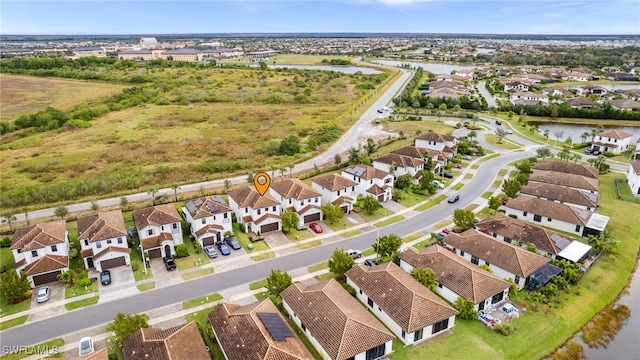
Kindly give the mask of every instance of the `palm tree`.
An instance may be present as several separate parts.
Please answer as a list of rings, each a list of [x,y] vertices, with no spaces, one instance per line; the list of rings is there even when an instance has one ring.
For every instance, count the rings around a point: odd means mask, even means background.
[[[225,179],[224,182],[225,193],[228,192],[232,185],[231,181],[229,179]]]
[[[495,132],[495,134],[497,138],[497,143],[500,144],[502,143],[502,139],[508,135],[508,132],[505,130],[501,128],[497,128]]]
[[[59,217],[63,220],[67,216],[69,212],[67,208],[66,207],[61,205],[62,206],[59,206],[55,209],[54,214]]]
[[[149,194],[152,196],[153,204],[155,207],[156,203],[155,198],[155,194],[159,191],[157,187],[153,186],[154,187],[149,188],[147,192]]]
[[[2,223],[7,223],[9,226],[11,232],[15,231],[14,230],[13,222],[17,221],[16,215],[11,212],[8,212],[3,215]]]
[[[95,202],[95,200],[91,202],[91,208],[94,213],[98,213],[97,212],[100,206],[99,205],[96,200]]]
[[[292,171],[294,167],[294,164],[290,164],[286,167],[289,169],[290,180],[292,177]]]
[[[598,133],[598,129],[594,128],[595,129],[591,129],[590,133],[591,137],[591,142],[593,142],[595,138],[595,137]]]
[[[129,202],[127,198],[128,197],[121,197],[120,200],[120,205],[122,210],[123,210],[127,209]]]
[[[588,132],[583,132],[580,136],[581,139],[583,144],[586,143],[586,139],[590,136],[590,133]]]
[[[397,165],[396,165],[395,161],[392,161],[390,165],[389,166],[389,174],[394,175],[394,174],[396,170]]]
[[[573,152],[571,160],[572,159],[573,161],[574,159],[574,163],[578,163],[576,162],[582,159],[582,156],[580,154],[574,153]]]
[[[473,130],[468,133],[467,137],[471,140],[476,137],[477,137],[477,132]]]
[[[27,226],[31,225],[30,224],[29,216],[30,208],[28,207],[24,207],[23,210],[23,212],[25,216],[25,221]]]
[[[177,196],[177,192],[180,187],[179,185],[174,183],[173,185],[172,183],[170,187],[173,189],[174,193],[174,201],[176,202],[178,201]]]
[[[281,180],[284,180],[284,174],[286,173],[286,169],[284,168],[280,168],[278,169],[279,171],[281,176]]]
[[[274,165],[273,164],[270,168],[271,172],[271,177],[275,179],[275,171],[279,170],[278,169],[278,167]]]

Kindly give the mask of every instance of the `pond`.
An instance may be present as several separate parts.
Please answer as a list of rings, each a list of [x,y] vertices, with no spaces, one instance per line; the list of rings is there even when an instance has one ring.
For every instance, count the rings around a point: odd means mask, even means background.
[[[296,69],[311,70],[330,71],[334,71],[346,74],[353,74],[357,72],[367,75],[371,75],[380,74],[381,71],[374,69],[365,67],[349,66],[343,66],[321,65],[268,65],[269,68],[285,68]]]
[[[540,124],[538,127],[539,132],[543,134],[545,130],[549,130],[549,138],[552,140],[556,140],[555,132],[560,132],[563,134],[557,139],[562,142],[571,136],[573,143],[582,142],[580,135],[585,132],[589,132],[596,127],[595,126],[585,125],[561,124]],[[632,145],[640,138],[640,127],[620,126],[605,126],[605,130],[618,129],[629,133],[633,135],[632,140]],[[585,140],[590,141],[590,137]]]
[[[371,62],[374,63],[389,66],[394,66],[399,67],[404,64],[408,64],[412,67],[422,67],[424,71],[427,71],[434,74],[451,74],[452,71],[457,70],[473,69],[477,66],[470,65],[468,66],[454,65],[435,63],[427,63],[404,61],[378,60],[375,60]]]

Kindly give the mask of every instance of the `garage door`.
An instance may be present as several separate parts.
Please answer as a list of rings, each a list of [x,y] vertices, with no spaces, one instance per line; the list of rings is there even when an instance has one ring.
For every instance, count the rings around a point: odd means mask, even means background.
[[[315,213],[317,214],[313,214],[304,216],[303,221],[304,223],[308,223],[314,221],[319,221],[320,219],[320,213]]]
[[[203,246],[214,245],[215,243],[215,238],[213,237],[202,238]]]
[[[162,257],[162,253],[160,248],[155,248],[157,249],[152,249],[148,251],[149,257],[150,258],[157,258]]]
[[[273,224],[269,224],[261,226],[261,233],[266,233],[272,231],[278,230],[279,226],[278,227],[278,223],[271,223]]]
[[[383,202],[384,200],[384,194],[379,194],[377,198],[379,202]]]
[[[35,286],[36,286],[56,281],[58,280],[57,276],[61,273],[61,269],[53,272],[34,276],[33,279]]]
[[[344,213],[348,213],[348,206],[342,206],[341,208]]]
[[[123,255],[123,257],[116,258],[103,261],[100,262],[102,270],[106,270],[112,268],[126,265],[126,259]]]

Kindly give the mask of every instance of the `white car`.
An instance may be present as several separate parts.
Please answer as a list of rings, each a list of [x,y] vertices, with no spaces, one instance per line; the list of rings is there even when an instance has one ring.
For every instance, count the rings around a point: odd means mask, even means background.
[[[439,187],[437,188],[443,189],[445,188],[445,184],[442,182],[437,180],[433,180],[432,183],[436,185],[437,186]]]
[[[79,356],[80,356],[93,353],[95,350],[93,341],[91,337],[85,337],[80,340],[78,348],[79,350]]]
[[[49,286],[43,286],[38,289],[36,299],[37,299],[37,303],[41,303],[45,302],[49,300],[50,293],[50,289]]]
[[[362,253],[358,250],[352,249],[350,249],[346,251],[348,255],[354,259],[360,258],[362,255]]]

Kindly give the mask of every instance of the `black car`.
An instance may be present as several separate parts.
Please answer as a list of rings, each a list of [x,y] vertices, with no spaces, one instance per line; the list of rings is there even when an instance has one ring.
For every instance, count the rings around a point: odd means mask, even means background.
[[[105,270],[100,273],[100,278],[102,286],[103,285],[109,285],[111,282],[111,274],[109,270]]]
[[[443,177],[448,178],[452,178],[454,177],[453,173],[448,172],[444,172],[443,175]]]
[[[364,265],[367,266],[377,266],[378,264],[375,260],[371,259],[367,259],[364,261]]]
[[[229,236],[224,238],[225,241],[229,246],[235,250],[237,250],[241,249],[241,246],[235,237]]]
[[[174,257],[164,257],[163,260],[165,264],[165,266],[168,271],[172,271],[176,269],[176,264],[174,259],[172,258]]]

